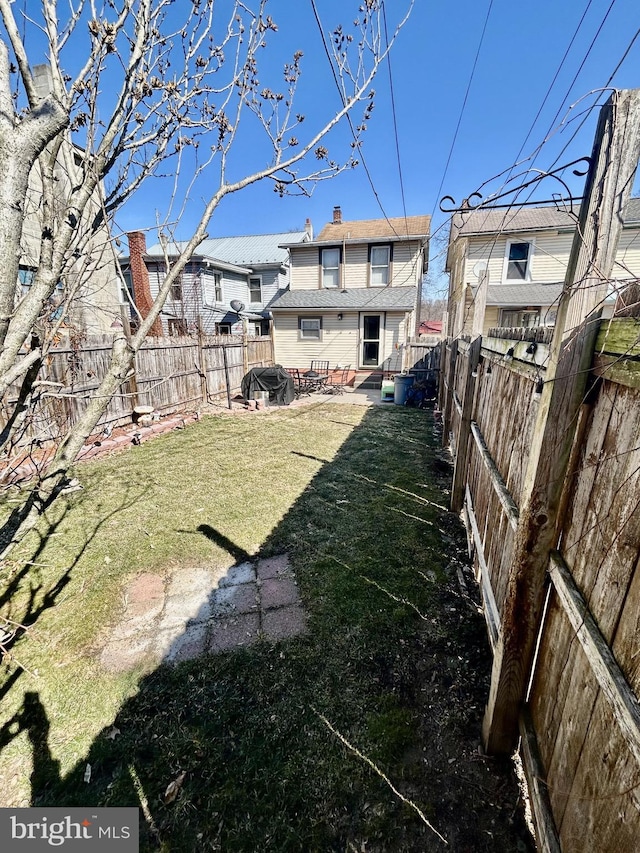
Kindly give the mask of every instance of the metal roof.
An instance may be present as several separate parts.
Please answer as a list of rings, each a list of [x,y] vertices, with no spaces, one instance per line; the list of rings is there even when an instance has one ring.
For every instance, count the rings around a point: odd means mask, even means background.
[[[288,251],[280,246],[286,241],[293,244],[304,241],[308,236],[305,231],[295,231],[270,234],[223,237],[206,239],[199,245],[194,254],[195,257],[203,257],[228,263],[236,266],[251,267],[259,265],[284,264],[288,262]],[[157,243],[147,249],[146,256],[163,256],[162,244]],[[169,255],[178,254],[186,244],[186,241],[168,244]]]
[[[408,311],[413,310],[416,304],[417,287],[390,287],[368,288],[293,290],[286,291],[270,305],[270,310],[275,311],[283,309],[370,310],[374,311],[383,310]]]

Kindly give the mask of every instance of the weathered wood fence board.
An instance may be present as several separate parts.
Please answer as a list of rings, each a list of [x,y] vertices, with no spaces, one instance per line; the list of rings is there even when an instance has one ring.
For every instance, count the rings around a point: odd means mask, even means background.
[[[538,651],[530,675],[531,685],[521,716],[522,754],[532,794],[534,815],[541,850],[558,853],[635,853],[640,829],[640,599],[640,363],[629,353],[639,338],[640,321],[616,320],[602,325],[592,362],[593,377],[600,376],[582,404],[568,474],[563,478],[562,513],[557,533],[558,553],[550,551],[548,601],[539,631]],[[477,367],[464,477],[464,510],[492,648],[502,642],[504,606],[511,592],[508,581],[521,500],[544,367],[514,343],[513,354],[505,358],[510,340],[484,339]],[[467,439],[461,434],[463,398],[455,402],[472,367],[468,360],[469,342],[449,341],[444,345],[439,403],[448,440],[457,454]]]
[[[102,426],[130,423],[136,404],[152,405],[160,412],[172,411],[217,401],[223,404],[240,392],[242,378],[250,367],[273,365],[273,351],[271,338],[247,338],[232,336],[200,337],[148,338],[136,356],[133,375],[110,401],[100,422]],[[73,344],[64,340],[48,354],[45,364],[45,390],[36,406],[24,438],[25,445],[34,440],[55,440],[77,421],[89,397],[94,395],[109,366],[113,338],[110,334],[88,337]],[[0,424],[4,425],[18,398],[19,383],[8,392],[6,411],[0,412]]]

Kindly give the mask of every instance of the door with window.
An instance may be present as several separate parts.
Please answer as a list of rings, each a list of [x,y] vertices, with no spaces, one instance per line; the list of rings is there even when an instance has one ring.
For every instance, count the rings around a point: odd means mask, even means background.
[[[362,314],[360,322],[361,349],[360,354],[360,366],[376,368],[382,360],[382,338],[384,326],[382,314]]]

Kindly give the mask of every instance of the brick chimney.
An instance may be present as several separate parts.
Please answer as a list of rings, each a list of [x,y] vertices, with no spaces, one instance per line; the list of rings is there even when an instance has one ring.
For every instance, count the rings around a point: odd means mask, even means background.
[[[310,218],[307,218],[305,222],[305,229],[306,235],[309,240],[313,240],[313,230],[312,223]]]
[[[333,224],[342,224],[342,215],[340,206],[334,206],[333,211]]]
[[[129,246],[130,270],[135,304],[143,319],[147,317],[153,302],[151,294],[149,276],[144,257],[146,253],[146,239],[144,233],[140,231],[126,233]],[[149,333],[152,336],[163,336],[161,320],[157,317]]]

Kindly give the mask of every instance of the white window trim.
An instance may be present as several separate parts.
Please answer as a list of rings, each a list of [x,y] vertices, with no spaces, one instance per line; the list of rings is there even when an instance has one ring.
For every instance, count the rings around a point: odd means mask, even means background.
[[[359,368],[366,370],[376,369],[369,365],[364,364],[364,345],[365,341],[372,341],[376,339],[365,339],[365,331],[364,324],[365,316],[379,316],[379,335],[377,340],[379,348],[378,353],[378,365],[382,364],[386,357],[386,312],[367,311],[360,313],[359,320],[359,333],[358,360]]]
[[[389,285],[391,281],[391,246],[386,244],[382,245],[372,245],[371,247],[369,269],[369,285],[372,287],[385,287]],[[386,250],[387,256],[386,264],[376,264],[374,268],[373,261],[373,252],[377,249],[382,249]],[[384,283],[374,283],[373,278],[373,268],[380,269],[386,268],[387,273],[387,281]]]
[[[258,305],[263,303],[263,295],[262,291],[263,283],[262,275],[250,275],[248,280],[249,286],[249,304],[254,305]],[[260,283],[260,300],[254,301],[251,297],[251,288],[250,286],[251,280],[258,280]]]
[[[341,252],[339,246],[333,246],[321,250],[321,261],[320,265],[321,285],[322,288],[331,289],[340,289],[341,280]],[[333,266],[329,267],[325,266],[324,255],[329,252],[338,252],[338,261],[337,266]],[[337,283],[328,285],[325,282],[325,270],[337,270]]]
[[[502,279],[503,283],[523,283],[530,282],[532,278],[531,272],[533,259],[535,251],[535,237],[521,237],[508,240],[506,244],[503,266]],[[518,278],[508,278],[508,272],[510,248],[513,244],[526,243],[530,246],[527,262],[526,274],[524,279]]]
[[[298,340],[303,341],[309,341],[314,342],[322,340],[322,318],[318,316],[298,316]],[[315,322],[318,324],[317,331],[317,335],[303,335],[303,322]]]

